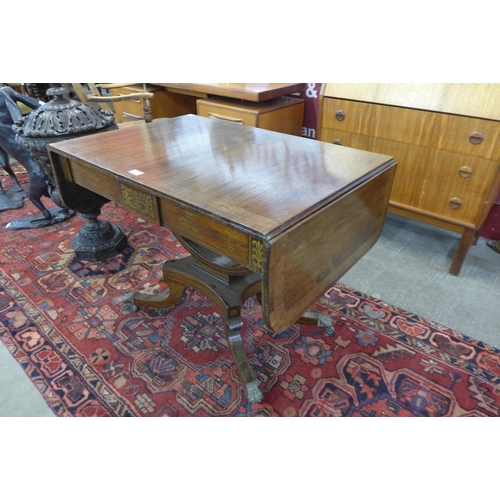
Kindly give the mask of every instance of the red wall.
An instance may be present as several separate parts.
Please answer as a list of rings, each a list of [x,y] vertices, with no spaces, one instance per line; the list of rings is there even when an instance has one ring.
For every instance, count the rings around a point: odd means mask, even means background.
[[[318,119],[319,97],[322,83],[306,83],[306,90],[293,94],[294,97],[298,97],[305,100],[304,114],[304,118],[302,136],[313,139],[317,139],[317,125]]]

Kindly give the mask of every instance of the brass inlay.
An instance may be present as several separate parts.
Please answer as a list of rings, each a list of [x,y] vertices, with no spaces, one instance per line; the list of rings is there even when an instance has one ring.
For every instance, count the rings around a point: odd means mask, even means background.
[[[156,220],[157,216],[154,209],[155,208],[154,197],[150,194],[138,190],[120,183],[121,192],[124,203],[132,212],[146,216]]]
[[[264,250],[264,246],[261,241],[250,238],[250,257],[249,268],[254,271],[261,273],[264,271],[263,266]]]

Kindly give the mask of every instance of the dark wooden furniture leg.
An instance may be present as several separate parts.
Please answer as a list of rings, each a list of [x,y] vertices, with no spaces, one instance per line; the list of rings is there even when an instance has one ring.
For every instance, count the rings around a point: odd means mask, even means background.
[[[254,273],[243,276],[230,277],[229,283],[224,281],[198,266],[195,257],[189,257],[182,259],[165,262],[163,270],[164,279],[169,283],[181,283],[199,291],[216,304],[220,310],[223,317],[226,337],[234,359],[238,368],[241,378],[246,388],[248,400],[252,403],[260,402],[263,396],[258,387],[258,382],[254,375],[244,349],[241,334],[243,323],[241,317],[241,306],[250,296],[255,294],[261,288],[261,279],[259,275]]]
[[[168,261],[163,265],[163,277],[161,281],[169,285],[170,293],[152,294],[134,293],[129,300],[136,306],[144,306],[162,308],[171,307],[181,300],[187,285],[199,291],[216,304],[221,312],[223,317],[226,337],[232,354],[246,389],[248,400],[252,403],[260,402],[263,397],[245,352],[241,335],[241,331],[243,324],[241,317],[241,306],[249,297],[260,292],[261,286],[261,276],[221,256],[199,246],[193,242],[179,238],[183,245],[191,251],[192,256],[176,260]]]
[[[261,295],[261,276],[238,264],[233,261],[200,246],[194,242],[178,237],[179,241],[191,252],[191,256],[166,262],[163,266],[163,277],[161,281],[167,283],[170,289],[170,293],[151,294],[135,293],[128,299],[136,306],[145,306],[159,308],[167,308],[177,304],[181,300],[185,290],[188,286],[201,292],[215,304],[222,313],[226,337],[241,378],[246,390],[249,403],[256,403],[262,400],[263,396],[244,349],[241,333],[243,322],[241,316],[241,307],[250,296],[256,295],[260,303]],[[317,325],[327,328],[332,328],[332,319],[317,312],[306,312],[302,317],[298,319],[296,323]]]

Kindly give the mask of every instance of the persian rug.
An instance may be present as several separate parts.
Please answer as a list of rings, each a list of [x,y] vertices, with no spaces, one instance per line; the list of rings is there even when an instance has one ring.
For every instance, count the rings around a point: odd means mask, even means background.
[[[5,230],[5,226],[10,220],[39,214],[27,199],[22,209],[0,213],[0,338],[58,416],[391,416],[499,416],[500,407],[500,350],[337,283],[311,308],[333,318],[333,331],[306,325],[294,325],[282,332],[273,332],[264,324],[259,303],[252,297],[243,305],[244,346],[265,398],[261,403],[249,405],[226,341],[218,309],[199,292],[188,288],[182,301],[170,309],[134,308],[125,298],[133,291],[151,293],[168,287],[159,281],[164,260],[181,258],[188,254],[172,234],[110,203],[104,206],[102,217],[121,227],[129,241],[123,253],[102,263],[80,262],[72,251],[71,240],[84,222],[79,216],[43,229]]]

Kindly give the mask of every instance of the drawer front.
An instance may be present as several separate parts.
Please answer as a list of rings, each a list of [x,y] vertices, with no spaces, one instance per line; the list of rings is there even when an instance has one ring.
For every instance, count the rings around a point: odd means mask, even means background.
[[[133,121],[144,120],[143,100],[134,98],[133,99],[124,101],[117,101],[113,103],[115,111],[115,115],[125,121]],[[111,89],[112,96],[125,96],[137,92],[141,92],[143,91],[142,87],[138,88],[123,88]],[[152,104],[154,97],[149,101]],[[151,89],[147,90],[151,92]]]
[[[125,121],[135,121],[144,119],[144,113],[143,106],[141,102],[138,103],[129,101],[118,101],[114,103],[115,115],[122,118]]]
[[[491,191],[491,187],[498,175],[500,163],[495,161],[402,143],[334,130],[323,130],[321,140],[328,142],[340,141],[342,145],[393,156],[398,165],[390,201],[458,221],[476,225],[480,223],[485,203],[493,201],[487,199]]]
[[[254,113],[240,109],[236,109],[226,105],[219,105],[215,103],[211,103],[203,102],[203,100],[198,100],[197,105],[197,114],[208,118],[217,119],[241,125],[252,126],[257,127],[258,115]]]
[[[125,209],[157,225],[161,225],[161,221],[157,198],[155,194],[146,190],[123,181],[118,180],[120,196],[120,198],[116,201]]]
[[[256,272],[263,274],[263,263],[267,258],[267,248],[261,240],[233,227],[227,222],[206,215],[192,208],[165,198],[160,198],[159,202],[162,224],[173,232],[191,240],[210,250],[223,255]]]
[[[500,122],[418,110],[331,98],[323,98],[320,128],[340,130],[347,132],[401,142],[489,159],[498,159],[500,155]]]

